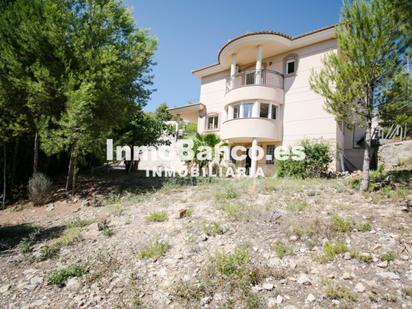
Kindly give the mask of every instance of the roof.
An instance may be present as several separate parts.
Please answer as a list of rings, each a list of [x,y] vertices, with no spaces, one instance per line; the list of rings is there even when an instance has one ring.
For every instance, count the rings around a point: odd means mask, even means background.
[[[333,24],[328,26],[322,27],[309,32],[304,33],[296,36],[290,36],[286,34],[280,32],[272,31],[265,31],[251,32],[240,35],[233,38],[226,42],[219,50],[218,55],[218,60],[220,56],[220,55],[225,48],[230,44],[235,41],[245,37],[257,35],[262,34],[270,34],[280,36],[289,40],[292,41],[302,38],[306,36],[312,35],[316,33],[334,28],[338,25],[337,24]],[[192,73],[195,73],[211,67],[219,65],[219,60],[217,63],[209,65],[192,71]]]

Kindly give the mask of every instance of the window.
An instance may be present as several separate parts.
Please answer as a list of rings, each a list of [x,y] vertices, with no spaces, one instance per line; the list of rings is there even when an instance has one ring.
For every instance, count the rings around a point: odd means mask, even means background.
[[[241,118],[240,117],[240,105],[238,104],[236,105],[234,105],[233,108],[233,119]]]
[[[273,105],[272,104],[271,119],[277,119],[277,106]]]
[[[207,118],[207,130],[213,130],[218,129],[218,115],[209,115]]]
[[[243,104],[243,113],[242,117],[245,118],[252,118],[253,104],[254,103],[247,103]]]
[[[269,104],[265,103],[260,103],[260,117],[263,118],[270,118],[268,117],[269,115]]]
[[[255,72],[250,72],[252,73],[247,73],[246,76],[246,85],[250,85],[255,84]]]
[[[274,163],[274,159],[275,145],[267,145],[266,150],[266,164],[272,164]]]
[[[291,58],[291,59],[286,60],[286,65],[285,70],[286,74],[291,74],[295,73],[296,67],[296,60],[295,58]]]

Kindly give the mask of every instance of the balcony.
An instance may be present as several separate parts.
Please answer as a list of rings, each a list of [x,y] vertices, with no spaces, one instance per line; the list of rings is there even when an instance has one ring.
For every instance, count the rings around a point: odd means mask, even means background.
[[[220,133],[222,140],[227,140],[232,143],[241,142],[251,142],[252,139],[255,138],[259,141],[281,141],[283,132],[282,131],[282,121],[277,119],[255,118],[238,118],[225,121],[222,125]]]
[[[283,93],[284,81],[283,74],[275,71],[267,70],[256,70],[252,71],[247,71],[233,75],[235,76],[227,78],[226,83],[225,105],[228,104],[239,101],[250,100],[263,100],[272,101],[281,104],[283,101],[284,91]]]

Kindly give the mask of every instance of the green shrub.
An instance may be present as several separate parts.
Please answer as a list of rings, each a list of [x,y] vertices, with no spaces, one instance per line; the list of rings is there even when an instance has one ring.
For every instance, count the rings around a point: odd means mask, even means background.
[[[385,253],[381,255],[380,259],[383,261],[393,261],[395,258],[395,253],[392,251],[389,251],[385,252]]]
[[[280,259],[283,259],[284,256],[292,254],[293,251],[292,248],[289,247],[282,243],[278,243],[280,244],[275,245],[274,250],[277,255]]]
[[[60,245],[58,244],[54,244],[50,246],[47,245],[41,248],[40,252],[40,256],[39,259],[42,260],[50,259],[55,258],[59,255],[60,249]]]
[[[277,175],[280,177],[292,177],[305,178],[326,176],[329,164],[332,160],[332,157],[330,149],[328,145],[323,143],[318,143],[308,140],[304,140],[299,145],[303,147],[305,155],[305,159],[301,160],[293,160],[291,155],[287,160],[276,160],[277,168]]]
[[[102,231],[103,235],[107,237],[109,237],[113,236],[114,233],[112,228],[108,226],[106,226]]]
[[[331,218],[331,226],[332,230],[337,231],[335,232],[340,232],[344,233],[352,231],[353,225],[352,221],[345,219],[336,214],[333,214]]]
[[[37,232],[33,233],[32,232],[29,236],[24,238],[19,242],[18,247],[21,253],[26,254],[31,253],[33,245],[36,243]]]
[[[73,264],[66,267],[53,271],[48,278],[48,284],[52,284],[60,286],[60,287],[64,286],[67,280],[72,277],[79,277],[83,276],[86,272],[86,270],[83,265],[77,264]]]
[[[147,216],[147,221],[152,222],[163,222],[167,220],[168,218],[168,216],[166,212],[165,211],[161,211],[159,212],[154,212],[150,213],[148,217]]]
[[[327,242],[326,242],[323,247],[323,251],[322,255],[318,256],[317,259],[321,264],[330,262],[334,260],[338,254],[341,254],[346,252],[350,250],[348,248],[344,243],[340,242],[335,243]]]
[[[50,179],[45,175],[41,173],[36,173],[29,179],[28,186],[28,191],[30,200],[32,201],[34,205],[42,205],[48,202],[50,199],[52,191],[52,183]]]
[[[152,243],[146,246],[140,251],[139,256],[142,259],[153,259],[155,260],[162,256],[166,253],[170,246],[166,243],[157,240]]]
[[[347,288],[342,285],[336,284],[330,283],[332,282],[327,282],[325,286],[325,296],[330,299],[334,299],[336,300],[343,299],[349,301],[355,301],[356,299],[355,295],[350,292]]]
[[[218,222],[212,222],[212,223],[205,226],[205,233],[209,236],[223,235],[224,233],[223,229],[222,228]]]
[[[250,261],[251,258],[248,249],[244,247],[239,247],[235,249],[234,253],[226,253],[218,251],[215,255],[211,257],[211,262],[216,268],[218,272],[224,275],[235,275],[240,276]]]
[[[358,224],[356,227],[357,230],[361,232],[367,232],[372,230],[372,224],[368,222],[365,222]]]

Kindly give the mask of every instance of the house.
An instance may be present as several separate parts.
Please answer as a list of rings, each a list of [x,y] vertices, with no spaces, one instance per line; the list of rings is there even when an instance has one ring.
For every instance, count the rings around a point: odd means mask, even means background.
[[[313,139],[326,141],[337,154],[332,168],[337,170],[348,169],[357,169],[361,167],[363,151],[358,143],[363,137],[364,133],[363,129],[349,129],[341,123],[337,123],[333,115],[324,110],[324,99],[310,89],[309,81],[312,70],[319,70],[322,66],[321,58],[331,52],[337,52],[337,42],[335,26],[328,26],[314,31],[293,37],[277,32],[267,31],[248,33],[235,37],[222,46],[217,55],[217,63],[194,70],[193,74],[200,79],[200,98],[198,103],[170,108],[171,113],[189,122],[197,123],[199,133],[214,132],[230,145],[242,145],[248,148],[259,145],[265,150],[265,154],[273,154],[276,147],[280,145],[290,146],[295,145],[304,139]],[[275,168],[274,159],[266,156],[257,162],[246,161],[237,163],[253,169],[261,166],[266,173],[273,173]]]

